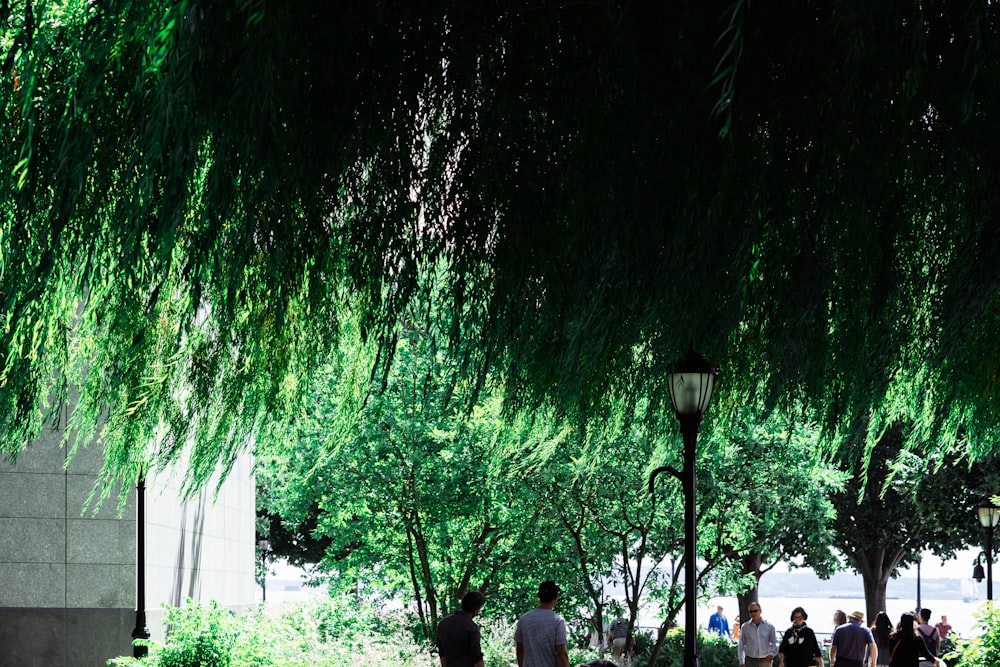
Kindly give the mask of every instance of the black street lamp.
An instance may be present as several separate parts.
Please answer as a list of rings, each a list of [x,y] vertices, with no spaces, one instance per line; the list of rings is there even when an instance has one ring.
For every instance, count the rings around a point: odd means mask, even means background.
[[[1000,507],[995,506],[989,499],[984,499],[977,507],[977,515],[984,532],[985,542],[985,548],[984,553],[986,561],[987,600],[992,600],[992,572],[993,550],[993,538],[994,532],[1000,520]]]
[[[718,370],[691,348],[687,355],[676,363],[669,377],[669,390],[676,416],[679,422],[684,445],[683,469],[680,476],[684,498],[685,556],[685,644],[684,667],[698,667],[697,638],[696,564],[697,559],[696,520],[696,443],[700,428],[712,394]]]
[[[267,556],[270,551],[271,545],[269,541],[265,539],[261,539],[256,543],[261,553],[261,575],[262,601],[266,603],[266,587],[267,565]]]
[[[136,485],[137,499],[137,513],[136,517],[137,529],[136,537],[137,561],[136,565],[137,577],[136,608],[135,618],[136,623],[131,635],[133,639],[133,655],[136,659],[148,655],[148,648],[134,643],[136,639],[148,640],[151,636],[147,625],[145,595],[145,518],[144,514],[145,490],[145,477],[144,472],[139,478]]]

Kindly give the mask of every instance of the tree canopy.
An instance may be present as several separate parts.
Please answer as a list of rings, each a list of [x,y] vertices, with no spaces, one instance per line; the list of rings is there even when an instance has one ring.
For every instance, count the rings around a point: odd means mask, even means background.
[[[1000,391],[995,381],[1000,352],[992,343],[1000,315],[999,134],[1000,34],[997,3],[747,2],[411,2],[70,0],[45,3],[12,0],[0,6],[0,106],[5,120],[0,139],[0,448],[15,456],[48,419],[86,437],[100,431],[112,479],[189,455],[191,481],[199,484],[246,446],[257,429],[302,397],[306,379],[334,349],[345,306],[362,315],[365,335],[380,345],[379,373],[390,363],[405,306],[417,297],[431,299],[460,371],[481,382],[496,377],[512,410],[549,399],[565,410],[591,412],[633,395],[668,406],[663,378],[671,362],[691,343],[725,370],[712,409],[727,417],[801,403],[832,432],[864,426],[871,442],[894,420],[914,424],[912,443],[960,444],[973,459],[994,447]],[[58,407],[77,405],[67,425]]]

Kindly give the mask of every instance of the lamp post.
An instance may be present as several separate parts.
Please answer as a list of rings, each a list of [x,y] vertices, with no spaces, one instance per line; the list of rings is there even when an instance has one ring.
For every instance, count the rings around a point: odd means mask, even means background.
[[[135,615],[136,623],[131,635],[133,642],[133,657],[138,658],[146,656],[148,652],[148,647],[134,644],[134,640],[139,639],[149,640],[150,634],[147,624],[145,606],[145,522],[144,511],[145,489],[145,476],[143,472],[139,478],[136,485],[137,499],[137,531],[136,536],[137,562],[136,566],[137,576],[136,611]]]
[[[266,603],[266,596],[267,556],[270,550],[271,545],[269,541],[265,539],[261,539],[256,543],[261,553],[261,575],[262,601]]]
[[[984,532],[987,588],[987,600],[992,601],[992,571],[993,549],[993,538],[994,532],[1000,520],[1000,507],[995,506],[989,499],[984,499],[977,507],[977,515]]]
[[[714,383],[718,370],[691,348],[687,355],[676,363],[669,377],[669,390],[676,416],[679,422],[684,445],[683,468],[680,477],[684,496],[685,558],[685,644],[684,667],[698,667],[697,639],[696,564],[696,482],[695,469],[697,436],[714,388]]]

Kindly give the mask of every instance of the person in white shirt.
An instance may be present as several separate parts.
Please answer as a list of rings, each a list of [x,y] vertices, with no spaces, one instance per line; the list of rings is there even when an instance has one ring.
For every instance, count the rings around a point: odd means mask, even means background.
[[[553,611],[560,591],[559,587],[552,581],[546,581],[541,584],[538,592],[539,604],[537,608],[522,615],[517,622],[514,635],[516,646],[516,656],[518,667],[569,667],[567,644],[567,627],[564,619]]]
[[[777,652],[777,643],[775,627],[761,617],[761,607],[758,602],[751,602],[749,606],[750,620],[742,624],[738,642],[738,652],[740,667],[771,667],[774,656]]]

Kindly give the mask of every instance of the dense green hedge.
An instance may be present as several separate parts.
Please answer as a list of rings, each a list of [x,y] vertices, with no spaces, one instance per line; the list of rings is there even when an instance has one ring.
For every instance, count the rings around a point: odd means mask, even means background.
[[[373,606],[356,603],[352,598],[326,599],[289,607],[279,614],[259,608],[240,616],[213,603],[203,606],[188,601],[180,608],[166,608],[167,637],[163,645],[148,641],[149,655],[144,658],[120,657],[108,662],[119,667],[337,667],[349,662],[370,667],[395,667],[429,663],[430,646],[415,643],[410,632],[412,620],[400,614],[378,612]]]

